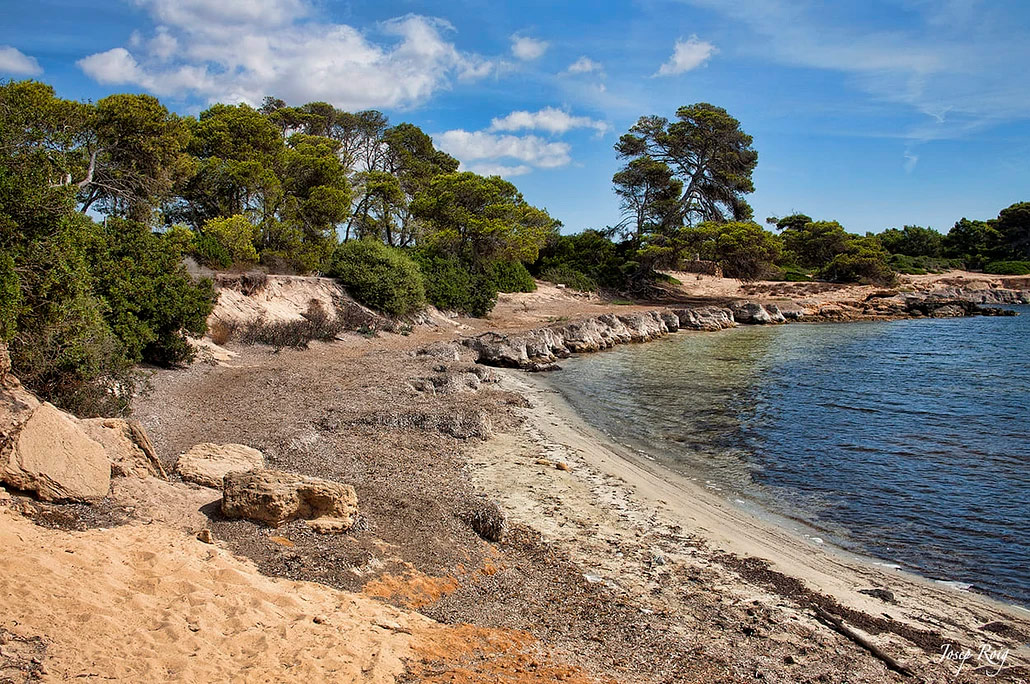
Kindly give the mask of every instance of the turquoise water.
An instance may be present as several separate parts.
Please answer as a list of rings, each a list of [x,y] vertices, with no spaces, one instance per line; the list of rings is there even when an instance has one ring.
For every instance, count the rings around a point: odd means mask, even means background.
[[[1023,314],[1017,317],[977,318],[739,328],[716,333],[679,333],[652,344],[623,346],[601,353],[570,359],[549,380],[589,422],[615,439],[689,475],[730,497],[748,499],[768,510],[806,523],[828,542],[890,562],[932,578],[963,583],[996,597],[1030,606],[1030,307],[1013,307]]]

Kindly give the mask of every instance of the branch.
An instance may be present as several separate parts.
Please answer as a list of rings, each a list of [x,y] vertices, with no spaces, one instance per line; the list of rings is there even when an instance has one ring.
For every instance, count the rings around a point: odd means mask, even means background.
[[[831,614],[818,606],[813,606],[816,615],[819,620],[831,627],[836,631],[867,650],[873,655],[885,663],[888,668],[905,676],[914,676],[913,671],[906,666],[900,663],[866,638],[845,625],[841,619]]]

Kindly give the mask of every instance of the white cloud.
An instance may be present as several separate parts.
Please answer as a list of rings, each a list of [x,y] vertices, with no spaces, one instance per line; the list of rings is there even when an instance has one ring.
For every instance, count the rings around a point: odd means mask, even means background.
[[[692,35],[688,40],[676,40],[673,54],[667,62],[661,66],[655,76],[669,76],[684,73],[702,65],[714,54],[718,52],[717,48],[709,42],[699,40],[696,35]]]
[[[904,160],[903,167],[906,173],[911,174],[914,170],[919,160],[919,156],[907,149],[904,153]]]
[[[531,61],[540,58],[547,50],[549,46],[548,42],[536,39],[526,36],[521,36],[516,34],[511,36],[512,45],[511,49],[514,56],[523,61]]]
[[[506,178],[511,178],[527,174],[532,171],[532,167],[524,164],[509,166],[510,165],[483,163],[485,164],[475,164],[464,166],[465,170],[473,172],[483,176],[500,176]]]
[[[34,76],[42,74],[43,70],[36,59],[23,53],[17,49],[11,46],[0,46],[0,74],[16,75],[21,76]]]
[[[461,129],[456,129],[432,136],[439,148],[460,160],[463,164],[485,161],[492,165],[499,164],[500,160],[511,159],[536,168],[554,168],[567,165],[571,162],[571,147],[568,143],[549,141],[534,135],[519,136],[511,135],[500,135],[485,131],[475,131],[471,132]]]
[[[157,25],[153,37],[129,42],[131,50],[120,47],[91,55],[77,62],[84,72],[101,83],[138,85],[161,96],[197,97],[207,101],[259,103],[268,94],[296,104],[322,99],[345,109],[411,107],[460,80],[480,79],[490,73],[494,64],[476,55],[463,52],[444,36],[455,30],[447,21],[410,14],[378,24],[372,36],[346,24],[322,23],[308,20],[309,6],[302,0],[220,0],[215,4],[204,0],[134,0],[150,12]]]
[[[578,74],[595,73],[604,74],[603,67],[600,63],[585,56],[581,56],[566,69],[566,73],[573,74]]]
[[[561,134],[576,128],[591,128],[600,133],[606,132],[609,128],[608,123],[583,116],[573,116],[562,110],[551,107],[547,107],[536,112],[522,111],[514,111],[504,117],[492,119],[490,129],[502,131],[535,130],[542,130],[556,134]]]

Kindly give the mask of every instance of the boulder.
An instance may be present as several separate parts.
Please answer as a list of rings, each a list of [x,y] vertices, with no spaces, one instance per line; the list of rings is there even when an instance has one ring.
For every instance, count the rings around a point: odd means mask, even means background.
[[[736,326],[733,314],[729,309],[709,306],[695,308],[672,310],[679,320],[679,328],[684,329],[715,331]]]
[[[111,464],[102,445],[88,436],[73,417],[48,403],[39,404],[33,396],[19,387],[15,392],[5,387],[4,395],[23,394],[21,398],[6,396],[3,404],[6,410],[13,406],[14,415],[10,414],[0,420],[5,432],[0,447],[0,480],[15,488],[36,493],[43,501],[89,501],[105,497],[110,489]],[[25,410],[35,402],[35,410]]]
[[[230,473],[248,472],[264,468],[264,458],[261,451],[241,444],[222,444],[202,443],[193,447],[180,456],[176,464],[176,470],[183,479],[211,488],[222,488],[224,476]]]
[[[103,446],[111,463],[111,476],[124,477],[130,476],[141,477],[153,476],[167,480],[167,476],[150,439],[138,421],[108,418],[80,420],[80,424],[88,435]]]
[[[743,302],[735,302],[730,305],[735,321],[741,324],[768,324],[774,322],[768,311],[762,305],[749,301]]]
[[[5,379],[11,370],[11,362],[6,343],[0,342],[0,383],[3,383]]]
[[[326,480],[266,469],[249,472],[231,472],[225,475],[221,508],[222,514],[229,518],[243,518],[260,522],[276,527],[291,520],[302,519],[316,521],[311,527],[321,532],[342,531],[351,527],[358,510],[357,496],[352,486]]]

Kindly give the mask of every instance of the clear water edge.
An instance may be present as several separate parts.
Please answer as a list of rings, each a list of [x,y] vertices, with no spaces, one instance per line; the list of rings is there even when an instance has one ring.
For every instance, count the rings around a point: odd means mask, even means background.
[[[833,547],[888,568],[899,568],[1017,605],[1030,606],[1030,460],[1027,432],[1030,416],[1030,307],[1014,307],[1024,315],[1014,318],[968,318],[736,328],[718,333],[680,333],[646,345],[629,345],[564,361],[562,371],[543,379],[543,384],[559,392],[591,428],[642,457],[686,477],[736,506],[829,549]],[[958,471],[955,482],[927,473],[943,464]],[[1008,499],[1008,507],[976,525],[981,511]],[[994,474],[1002,489],[979,486],[999,462],[1005,467]],[[1004,362],[982,367],[986,353]],[[947,528],[951,528],[928,534],[928,526],[938,523]]]

